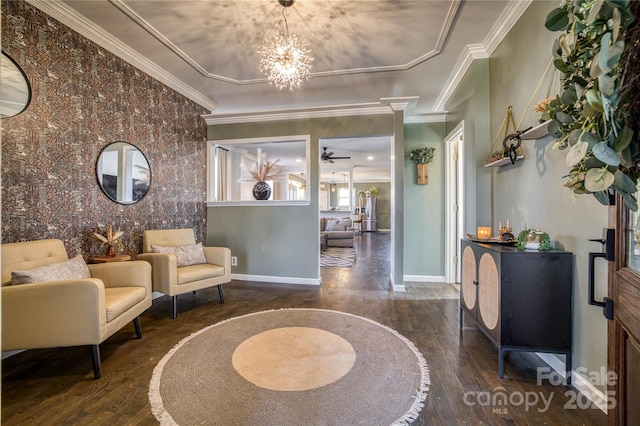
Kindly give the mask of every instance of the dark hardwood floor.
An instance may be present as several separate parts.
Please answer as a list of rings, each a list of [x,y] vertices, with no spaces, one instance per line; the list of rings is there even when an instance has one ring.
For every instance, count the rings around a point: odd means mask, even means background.
[[[103,378],[93,380],[89,347],[24,351],[2,361],[1,424],[14,425],[152,425],[157,423],[151,412],[147,392],[152,373],[157,362],[181,339],[206,326],[228,318],[262,310],[290,307],[310,307],[342,311],[370,318],[396,330],[415,343],[426,359],[430,370],[431,385],[425,405],[415,425],[491,424],[500,425],[598,425],[606,423],[606,417],[598,408],[572,409],[570,395],[573,388],[536,383],[536,367],[543,365],[534,355],[514,352],[507,357],[504,380],[497,377],[497,351],[484,335],[469,323],[460,331],[458,324],[458,296],[456,286],[435,283],[407,283],[407,293],[389,292],[389,234],[366,233],[357,238],[357,258],[352,268],[323,268],[321,287],[235,281],[225,286],[225,304],[220,304],[216,288],[178,297],[178,319],[170,319],[171,302],[168,297],[158,298],[141,318],[143,340],[136,340],[132,325],[124,328],[101,345]],[[507,405],[493,406],[488,403],[500,394],[507,397]],[[536,396],[538,403],[527,407],[522,398],[533,403]]]

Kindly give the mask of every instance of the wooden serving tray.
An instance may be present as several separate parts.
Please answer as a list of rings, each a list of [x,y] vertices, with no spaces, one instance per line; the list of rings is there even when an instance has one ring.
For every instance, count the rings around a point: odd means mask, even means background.
[[[477,235],[467,234],[467,237],[470,241],[484,243],[500,244],[509,245],[513,245],[517,242],[515,239],[513,240],[504,241],[497,237],[491,237],[488,239],[482,239],[476,236]]]

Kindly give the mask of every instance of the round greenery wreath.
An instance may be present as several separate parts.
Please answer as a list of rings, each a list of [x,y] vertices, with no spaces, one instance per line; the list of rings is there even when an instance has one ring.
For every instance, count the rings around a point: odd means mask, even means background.
[[[634,140],[633,122],[625,107],[624,73],[622,57],[625,52],[626,29],[635,21],[627,0],[567,0],[548,14],[545,25],[550,31],[563,31],[553,45],[554,65],[563,75],[561,93],[547,103],[541,119],[550,120],[548,127],[549,133],[557,140],[554,147],[561,149],[569,148],[565,162],[570,169],[565,185],[576,194],[590,193],[603,204],[608,205],[610,196],[619,193],[628,207],[635,211],[639,208],[635,196],[639,171],[637,165],[638,149],[637,134]]]

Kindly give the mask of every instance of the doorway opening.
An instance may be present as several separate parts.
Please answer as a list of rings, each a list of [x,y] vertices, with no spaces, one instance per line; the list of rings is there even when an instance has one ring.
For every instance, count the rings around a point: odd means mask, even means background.
[[[460,122],[445,138],[445,174],[446,178],[445,209],[445,282],[450,283],[460,283],[460,240],[464,235],[464,122]]]
[[[393,199],[391,165],[393,140],[392,136],[320,138],[320,162],[319,198],[321,229],[328,219],[350,219],[354,229],[353,239],[356,261],[364,256],[370,257],[375,255],[375,250],[363,246],[372,243],[375,237],[377,246],[383,240],[389,240],[381,245],[391,252],[383,258],[384,265],[380,265],[382,270],[386,271],[390,269],[393,250],[393,231],[391,214],[394,203]],[[326,282],[325,277],[337,277],[333,271],[327,274],[328,268],[321,266],[327,264],[322,255],[324,247],[320,249],[319,258],[321,282]],[[348,279],[348,274],[339,274],[343,279]],[[382,272],[387,278],[389,272]]]

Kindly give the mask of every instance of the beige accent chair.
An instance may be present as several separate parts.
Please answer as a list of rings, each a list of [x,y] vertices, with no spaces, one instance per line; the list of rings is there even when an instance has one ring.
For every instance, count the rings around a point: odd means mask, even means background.
[[[153,290],[172,297],[172,319],[177,318],[177,296],[181,294],[215,286],[217,286],[221,303],[224,303],[223,289],[222,285],[231,281],[231,252],[229,248],[223,247],[203,247],[207,263],[177,267],[177,260],[174,254],[152,252],[152,245],[177,247],[195,244],[195,238],[193,229],[167,229],[163,230],[146,230],[143,234],[143,253],[138,255],[137,259],[149,262],[152,266],[152,276]]]
[[[69,260],[62,240],[47,239],[43,240],[1,244],[2,278],[2,351],[90,345],[92,349],[94,374],[96,379],[101,377],[100,344],[132,320],[137,338],[141,338],[139,315],[151,306],[151,268],[147,262],[137,261],[88,265],[91,278],[11,285],[11,271],[27,270]]]

